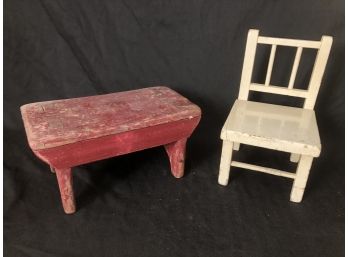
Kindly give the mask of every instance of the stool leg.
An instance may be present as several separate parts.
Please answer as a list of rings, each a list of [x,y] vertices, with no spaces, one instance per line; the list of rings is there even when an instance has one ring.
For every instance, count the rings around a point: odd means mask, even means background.
[[[228,183],[232,157],[233,147],[234,143],[231,143],[233,142],[227,140],[223,140],[223,144],[221,157],[219,174],[218,181],[219,184],[222,185],[226,186]]]
[[[67,168],[63,169],[55,169],[59,187],[62,203],[64,210],[66,214],[71,214],[75,212],[76,211],[74,194],[73,190],[73,186],[72,173],[71,168]]]
[[[167,153],[169,157],[171,167],[171,171],[174,177],[179,178],[181,178],[184,174],[185,156],[186,148],[186,144],[187,138],[185,138],[169,144],[168,144],[164,146]]]
[[[295,180],[294,180],[291,192],[290,201],[295,202],[301,202],[303,196],[307,181],[311,166],[312,165],[313,157],[304,155],[301,155],[300,158],[297,169],[296,174]]]

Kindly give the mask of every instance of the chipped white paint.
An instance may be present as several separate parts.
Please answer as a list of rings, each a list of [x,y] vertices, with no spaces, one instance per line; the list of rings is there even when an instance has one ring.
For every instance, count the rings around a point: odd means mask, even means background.
[[[296,52],[296,56],[295,57],[291,74],[288,86],[289,89],[293,89],[294,84],[298,68],[300,61],[301,56],[303,48],[302,47],[298,47]]]
[[[299,162],[300,156],[299,154],[291,153],[290,157],[290,161],[295,163]]]
[[[231,164],[232,154],[233,148],[233,144],[231,141],[225,140],[223,142],[222,154],[221,157],[220,166],[220,170],[219,174],[218,183],[222,185],[226,185],[228,184],[230,168]]]
[[[301,40],[295,39],[281,38],[267,37],[259,36],[258,39],[257,43],[262,44],[278,45],[282,46],[299,47],[310,48],[319,49],[321,46],[321,42],[319,41]]]
[[[279,150],[291,153],[306,154],[318,157],[321,150],[321,144],[314,111],[305,109],[257,102],[241,100],[236,100],[230,113],[221,131],[221,139],[239,143],[257,146],[275,150]]]
[[[237,142],[233,143],[233,150],[238,151],[239,151],[240,147],[240,143],[235,143]]]
[[[248,38],[245,53],[241,78],[241,82],[239,94],[238,98],[243,100],[247,100],[248,98],[250,81],[251,81],[255,55],[256,54],[257,42],[259,31],[257,30],[250,29],[248,33]]]
[[[294,202],[301,202],[306,185],[313,158],[320,156],[321,144],[316,119],[313,109],[332,44],[332,37],[323,36],[321,41],[314,41],[265,37],[259,36],[259,30],[249,30],[242,72],[239,96],[235,102],[221,132],[221,137],[223,144],[218,182],[222,185],[227,185],[229,179],[230,165],[237,167],[294,179],[290,200]],[[234,161],[232,161],[232,150],[239,150],[240,143],[291,153],[290,161],[299,163],[295,173]],[[287,88],[270,85],[272,69],[277,45],[297,47],[292,70]],[[303,48],[310,48],[319,49],[313,69],[308,90],[296,89],[294,84],[302,53]],[[254,91],[305,98],[304,108],[298,108],[248,101],[249,90]],[[268,44],[272,45],[267,71],[266,78],[264,85],[251,82],[253,68],[257,44]]]
[[[276,45],[272,45],[269,61],[267,71],[265,83],[265,86],[269,86],[270,82],[271,75],[273,67],[274,60],[275,56],[276,49]]]
[[[308,96],[308,92],[307,90],[297,89],[290,89],[278,86],[273,85],[269,85],[265,86],[261,84],[255,83],[251,83],[249,87],[249,90],[254,91],[269,93],[284,95],[288,95],[289,96],[305,98]]]
[[[328,36],[322,36],[321,42],[321,46],[316,57],[316,58],[313,70],[309,84],[308,89],[309,92],[311,92],[309,96],[305,101],[304,108],[311,109],[313,109],[316,101],[317,96],[325,69],[331,48],[332,42],[333,41],[332,37]]]
[[[255,171],[271,174],[273,175],[285,177],[294,179],[296,175],[295,174],[295,173],[288,172],[276,169],[274,169],[257,165],[254,165],[246,163],[236,161],[232,161],[231,166],[237,167],[245,169],[249,169]]]
[[[313,159],[313,156],[301,155],[297,169],[296,174],[296,175],[292,188],[291,193],[290,200],[294,202],[301,202],[304,192],[309,174]]]

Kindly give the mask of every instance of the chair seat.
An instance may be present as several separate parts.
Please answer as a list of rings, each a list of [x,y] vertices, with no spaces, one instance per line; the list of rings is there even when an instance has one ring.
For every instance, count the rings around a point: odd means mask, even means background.
[[[236,100],[228,117],[221,131],[221,139],[251,145],[277,150],[293,153],[308,155],[315,157],[319,156],[321,149],[321,144],[314,110],[291,107],[243,100]]]

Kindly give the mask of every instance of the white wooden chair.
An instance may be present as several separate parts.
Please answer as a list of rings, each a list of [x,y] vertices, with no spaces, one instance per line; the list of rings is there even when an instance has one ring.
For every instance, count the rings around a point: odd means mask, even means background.
[[[228,185],[230,166],[242,168],[294,179],[290,198],[291,202],[301,202],[306,185],[313,158],[320,156],[321,146],[315,115],[313,110],[332,44],[332,36],[322,36],[321,41],[313,41],[266,37],[259,36],[259,30],[251,29],[248,34],[239,94],[223,127],[221,133],[223,144],[218,182],[222,185]],[[290,160],[299,164],[295,173],[249,164],[232,160],[232,150],[238,151],[241,143],[291,153]],[[297,49],[287,88],[270,85],[272,69],[277,45],[282,46],[296,47]],[[303,48],[313,48],[318,50],[310,80],[307,90],[297,89],[293,87]],[[248,101],[249,91],[254,91],[298,97],[305,99],[303,108],[299,108]],[[251,81],[257,44],[272,45],[264,84],[256,84]]]

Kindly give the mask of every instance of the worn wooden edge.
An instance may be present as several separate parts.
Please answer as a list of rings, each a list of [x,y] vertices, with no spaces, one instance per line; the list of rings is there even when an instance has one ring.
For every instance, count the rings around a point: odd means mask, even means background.
[[[95,95],[83,96],[79,97],[67,98],[52,100],[44,101],[40,101],[32,103],[25,104],[20,106],[20,111],[21,109],[22,115],[26,110],[26,109],[32,106],[34,106],[38,104],[47,104],[59,102],[63,102],[67,101],[80,99],[93,98],[97,96],[104,96],[119,93],[133,92],[140,91],[148,89],[156,89],[163,88],[172,92],[187,100],[191,103],[192,103],[188,98],[182,95],[176,91],[169,87],[164,85],[160,85],[158,86],[145,87],[143,88],[135,89],[123,91],[118,91],[110,93],[104,94]],[[197,107],[200,109],[198,106]]]
[[[143,88],[127,90],[125,91],[118,91],[110,93],[104,94],[95,95],[83,96],[79,97],[67,98],[52,100],[44,101],[40,101],[32,103],[25,104],[20,107],[21,111],[22,109],[24,110],[29,107],[33,106],[37,104],[46,104],[60,102],[68,101],[73,100],[81,99],[92,98],[98,96],[109,95],[117,93],[124,93],[134,91],[139,91],[147,89],[149,89],[164,88],[169,90],[187,99],[187,98],[181,95],[177,92],[169,87],[164,85],[158,85],[160,86],[143,87]]]
[[[163,122],[153,126],[144,127],[131,129],[126,131],[121,132],[111,133],[107,135],[105,135],[90,137],[87,139],[85,139],[77,141],[66,141],[65,143],[61,144],[54,145],[54,144],[48,147],[44,144],[40,145],[34,144],[30,139],[31,127],[25,124],[25,128],[27,135],[27,140],[29,145],[32,150],[42,150],[49,149],[61,146],[72,144],[83,141],[87,140],[91,140],[103,137],[112,136],[119,135],[117,134],[125,133],[133,131],[140,130],[145,128],[152,127],[164,124],[169,124],[174,122],[178,122],[188,120],[194,119],[198,117],[201,117],[201,115],[197,115],[195,116],[191,116],[187,118],[183,119],[173,120],[174,121]]]
[[[24,105],[20,107],[21,115],[23,122],[26,134],[27,141],[31,149],[33,150],[35,149],[35,145],[32,144],[29,137],[32,133],[31,126],[29,126],[29,122],[26,111],[25,106],[26,105]]]
[[[69,101],[75,99],[92,98],[99,95],[94,95],[92,96],[88,96],[72,98],[55,100],[36,102],[23,105],[20,108],[22,118],[27,137],[28,144],[33,151],[36,150],[48,149],[68,144],[78,142],[78,141],[71,142],[67,141],[66,143],[62,144],[52,145],[48,147],[43,144],[42,145],[38,145],[32,142],[31,139],[33,132],[31,128],[29,120],[27,114],[27,108],[39,104],[43,104],[59,102],[64,101]],[[199,116],[200,117],[202,113],[201,108],[197,105],[193,103],[187,98],[183,96],[174,90],[166,86],[153,86],[155,87],[150,87],[132,90],[116,92],[111,93],[102,95],[106,95],[134,91],[140,91],[145,89],[149,89],[164,88],[167,90],[171,91],[182,98],[187,100],[195,109],[195,113],[188,115],[188,120]],[[157,125],[178,121],[182,120],[186,120],[187,118],[183,119],[179,119],[158,124]],[[90,139],[94,139],[108,135],[98,136],[88,138]],[[143,129],[141,128],[136,128],[132,130]],[[108,134],[111,135],[115,135],[121,132],[119,132],[114,134]],[[127,131],[132,131],[131,129]]]
[[[319,157],[321,150],[321,144],[317,145],[308,145],[303,143],[297,142],[288,141],[279,139],[266,138],[255,136],[250,135],[246,133],[244,133],[233,131],[227,131],[226,129],[222,129],[220,137],[223,140],[227,140],[244,144],[280,151],[298,154],[305,155],[309,155],[315,157]]]
[[[148,127],[137,130],[129,131],[112,135],[105,136],[97,138],[79,141],[74,143],[41,150],[32,150],[37,157],[46,163],[56,168],[62,168],[71,167],[96,161],[114,157],[151,148],[160,146],[168,144],[176,141],[181,139],[190,137],[193,132],[200,122],[201,116],[199,116],[192,119],[180,120],[181,121],[172,122],[173,125],[178,124],[187,123],[188,128],[181,128],[180,133],[176,131],[172,133],[174,136],[172,135],[168,138],[165,134],[162,140],[157,139],[158,143],[155,144],[151,143],[143,147],[134,146],[134,148],[123,150],[118,152],[114,148],[115,153],[104,156],[91,159],[87,161],[65,162],[62,163],[62,159],[66,159],[63,155],[70,151],[69,150],[70,147],[74,148],[78,148],[78,150],[84,149],[88,149],[89,146],[95,144],[95,141],[102,145],[106,142],[114,142],[116,137],[124,137],[126,138],[135,134],[141,134],[147,131],[155,131],[159,128],[164,128],[170,124],[166,123]],[[57,158],[53,159],[47,156],[60,156]],[[82,147],[75,147],[80,146]]]

